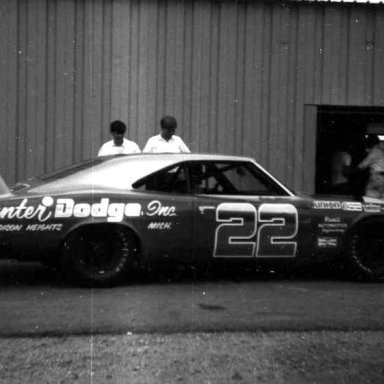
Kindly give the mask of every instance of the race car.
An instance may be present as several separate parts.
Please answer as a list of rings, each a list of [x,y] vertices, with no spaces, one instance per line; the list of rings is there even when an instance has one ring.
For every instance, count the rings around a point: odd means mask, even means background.
[[[384,275],[384,204],[360,201],[301,196],[291,191],[251,158],[220,155],[190,154],[138,154],[93,159],[16,185],[10,188],[0,179],[0,239],[1,258],[11,257],[23,260],[39,260],[45,264],[58,266],[84,282],[103,285],[117,283],[135,269],[153,262],[167,263],[173,261],[187,264],[224,261],[245,262],[255,265],[265,262],[296,264],[329,260],[347,265],[352,274],[373,279],[382,279]]]

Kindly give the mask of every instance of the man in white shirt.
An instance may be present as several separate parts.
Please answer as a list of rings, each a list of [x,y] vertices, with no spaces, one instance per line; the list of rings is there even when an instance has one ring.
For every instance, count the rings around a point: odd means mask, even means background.
[[[98,156],[104,156],[113,155],[124,154],[141,153],[140,149],[136,143],[125,138],[124,138],[127,128],[124,122],[117,120],[110,123],[110,132],[113,138],[113,140],[107,142],[102,145],[98,152]]]
[[[369,170],[369,177],[368,182],[365,189],[365,197],[377,199],[384,199],[384,142],[381,142],[377,136],[374,136],[368,139],[368,146],[372,146],[368,154],[364,160],[356,167],[360,170]]]
[[[142,152],[153,153],[190,153],[189,149],[180,137],[174,134],[177,126],[177,122],[175,118],[171,116],[165,116],[160,120],[161,130],[160,134],[152,137],[148,140]]]

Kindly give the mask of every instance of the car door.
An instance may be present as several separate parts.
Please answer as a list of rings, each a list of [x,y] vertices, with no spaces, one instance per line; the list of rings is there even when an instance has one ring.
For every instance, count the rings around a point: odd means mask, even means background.
[[[190,166],[189,172],[191,183],[191,190],[195,197],[196,242],[195,248],[199,258],[203,259],[218,258],[249,258],[295,258],[297,250],[299,215],[295,197],[286,189],[271,179],[266,174],[262,174],[253,163],[241,161],[226,161],[214,162],[198,162]]]
[[[141,218],[137,222],[136,227],[141,234],[142,240],[143,253],[152,259],[157,258],[163,258],[169,260],[174,258],[183,261],[189,261],[192,253],[194,242],[194,197],[188,194],[188,183],[184,165],[183,164],[173,166],[149,176],[134,185],[134,189],[140,193],[140,199],[143,209]]]

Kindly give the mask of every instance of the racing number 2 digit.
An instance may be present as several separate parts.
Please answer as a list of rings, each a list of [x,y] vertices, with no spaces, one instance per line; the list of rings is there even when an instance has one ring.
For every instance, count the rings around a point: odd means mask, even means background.
[[[297,242],[293,241],[298,231],[298,213],[296,208],[290,204],[262,204],[259,209],[258,213],[253,205],[249,203],[222,203],[217,207],[216,214],[216,220],[219,224],[215,231],[214,257],[261,257],[265,258],[284,257],[296,257]],[[258,230],[258,222],[260,227]]]
[[[215,237],[214,257],[231,257],[234,255],[241,257],[253,257],[255,250],[255,244],[252,240],[255,236],[256,232],[257,214],[256,208],[252,204],[246,203],[239,203],[235,204],[231,203],[221,203],[216,210],[216,221],[220,223],[216,230]]]
[[[257,238],[257,250],[256,257],[267,257],[271,258],[276,257],[293,257],[296,255],[297,243],[293,241],[287,241],[294,239],[298,232],[298,213],[296,208],[290,204],[262,204],[259,209],[259,221],[260,227]]]

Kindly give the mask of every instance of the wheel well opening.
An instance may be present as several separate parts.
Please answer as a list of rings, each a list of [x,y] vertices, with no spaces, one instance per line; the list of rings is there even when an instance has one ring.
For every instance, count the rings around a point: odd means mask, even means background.
[[[106,230],[110,230],[113,229],[122,231],[133,239],[134,243],[134,251],[136,257],[140,257],[141,253],[141,242],[139,237],[137,233],[131,228],[121,224],[99,223],[90,223],[74,228],[68,232],[59,245],[59,251],[61,252],[65,246],[66,242],[77,232],[98,227],[98,229],[105,227]]]
[[[351,229],[349,235],[348,248],[349,252],[347,253],[350,257],[350,265],[358,278],[381,279],[384,277],[384,217],[371,217],[356,223]]]
[[[352,228],[351,227],[351,232],[354,234],[361,234],[358,232],[364,233],[366,236],[371,237],[380,237],[380,234],[383,238],[384,236],[384,217],[370,217],[372,218],[364,219],[354,224]]]

